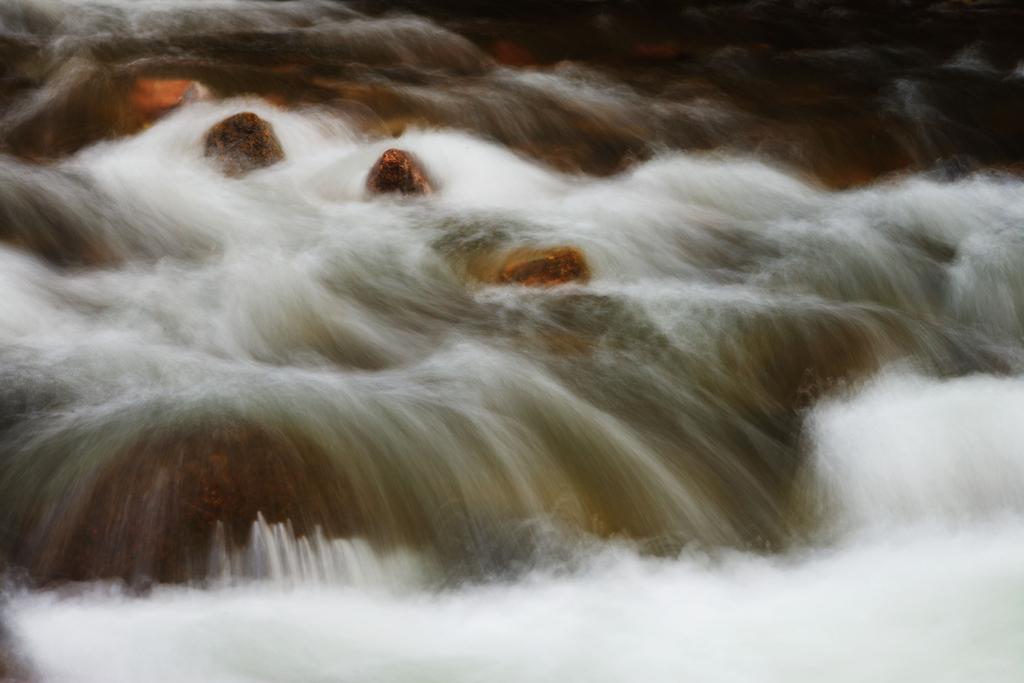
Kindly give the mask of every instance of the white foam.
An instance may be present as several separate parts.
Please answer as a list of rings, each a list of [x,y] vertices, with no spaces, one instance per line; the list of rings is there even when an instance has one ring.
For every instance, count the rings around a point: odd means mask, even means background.
[[[893,373],[875,381],[858,393],[826,402],[815,410],[810,419],[810,433],[814,444],[812,468],[827,518],[839,524],[871,527],[926,521],[940,521],[954,524],[1024,512],[1024,423],[1018,418],[1024,406],[1024,379],[980,376],[944,381]]]
[[[628,553],[608,553],[581,574],[559,577],[536,575],[516,584],[469,587],[437,594],[342,588],[283,590],[262,586],[214,591],[160,590],[141,600],[102,590],[75,598],[29,595],[14,598],[9,613],[15,644],[35,664],[43,680],[56,682],[157,683],[199,680],[209,683],[361,680],[388,681],[570,681],[674,683],[678,681],[792,683],[828,680],[838,683],[889,680],[916,682],[984,680],[988,683],[1015,683],[1024,669],[1024,612],[1018,602],[1024,576],[1024,549],[1019,540],[1024,527],[1017,523],[953,535],[923,530],[806,557],[769,559],[738,555],[717,559],[692,554],[677,561],[640,560]]]

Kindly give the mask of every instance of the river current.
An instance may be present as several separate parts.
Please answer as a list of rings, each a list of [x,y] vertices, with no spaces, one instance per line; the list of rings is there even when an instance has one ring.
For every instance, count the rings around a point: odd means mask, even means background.
[[[0,675],[17,682],[522,681],[654,682],[941,681],[1018,682],[1024,675],[1024,282],[1016,263],[1024,257],[1024,15],[1010,3],[757,2],[392,5],[296,0],[8,0],[0,6]],[[203,154],[206,131],[236,112],[253,112],[273,126],[285,159],[240,177],[228,177]],[[510,259],[568,248],[584,255],[588,277],[541,288],[499,281],[494,274]],[[434,187],[428,196],[372,195],[367,171],[389,147],[413,153]]]

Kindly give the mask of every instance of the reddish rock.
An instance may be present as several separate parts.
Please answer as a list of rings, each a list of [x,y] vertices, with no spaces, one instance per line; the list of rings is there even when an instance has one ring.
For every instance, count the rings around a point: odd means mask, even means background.
[[[502,40],[494,43],[491,48],[491,52],[497,62],[505,65],[517,67],[533,66],[538,63],[536,59],[529,49],[518,43],[506,40]]]
[[[586,282],[590,276],[589,268],[583,255],[579,250],[571,247],[559,247],[543,253],[531,256],[511,259],[501,270],[498,278],[500,283],[538,287],[558,285],[570,282]]]
[[[22,564],[38,582],[108,578],[137,579],[146,577],[160,581],[182,581],[203,577],[215,533],[220,523],[230,545],[244,544],[258,513],[270,522],[290,521],[299,535],[318,525],[331,535],[349,532],[354,519],[352,489],[329,455],[299,435],[239,422],[222,422],[148,434],[98,467],[91,482],[77,488],[57,506],[34,516],[43,523],[33,532],[23,535]]]
[[[185,95],[195,82],[189,80],[140,78],[135,80],[130,96],[130,100],[134,109],[146,120],[152,120],[181,104]]]
[[[385,151],[371,169],[367,177],[366,184],[367,190],[373,194],[396,193],[407,195],[424,195],[432,193],[433,189],[430,182],[415,157],[405,151],[393,148]]]
[[[284,159],[283,150],[271,124],[252,112],[244,112],[232,116],[213,126],[208,132],[205,139],[205,155],[219,163],[226,175],[239,176],[254,170],[270,166]]]

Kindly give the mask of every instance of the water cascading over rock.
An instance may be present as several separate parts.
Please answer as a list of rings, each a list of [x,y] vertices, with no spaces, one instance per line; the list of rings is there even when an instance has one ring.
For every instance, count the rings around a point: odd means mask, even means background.
[[[258,515],[271,522],[289,522],[298,533],[311,532],[315,526],[333,537],[353,529],[353,492],[328,457],[301,437],[235,420],[150,430],[114,453],[79,451],[79,457],[103,460],[88,476],[70,485],[58,506],[39,498],[22,521],[21,540],[11,552],[41,582],[119,578],[131,580],[185,581],[205,576],[215,532],[222,529],[229,547],[243,547]]]
[[[585,283],[590,279],[590,270],[581,250],[569,247],[561,247],[533,254],[513,256],[502,268],[498,276],[498,281],[505,284],[515,284],[527,286],[550,286],[572,282]]]

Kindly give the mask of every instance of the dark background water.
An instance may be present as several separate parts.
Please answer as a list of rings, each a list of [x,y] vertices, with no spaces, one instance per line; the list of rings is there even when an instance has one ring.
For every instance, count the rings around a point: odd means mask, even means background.
[[[189,10],[175,10],[179,26],[130,31],[121,10],[79,12],[87,29],[75,32],[75,20],[55,21],[32,4],[18,0],[0,8],[0,150],[27,159],[56,159],[101,138],[133,132],[146,122],[127,102],[137,78],[199,79],[221,95],[257,94],[287,106],[324,105],[360,120],[369,132],[399,132],[410,125],[465,128],[565,170],[608,175],[664,149],[715,150],[758,154],[790,166],[831,187],[855,186],[891,172],[939,167],[939,173],[955,175],[979,166],[1013,166],[1024,157],[1024,10],[1015,2],[628,2],[282,3],[244,11],[211,8],[189,22]],[[322,23],[361,16],[422,17],[413,31],[323,34]],[[558,76],[611,96],[593,97],[508,77],[508,69]]]

